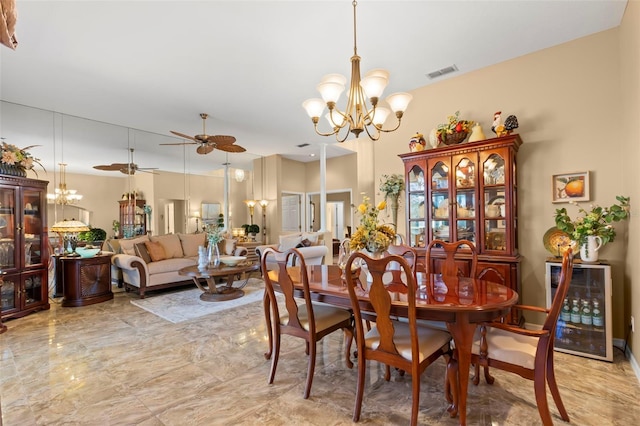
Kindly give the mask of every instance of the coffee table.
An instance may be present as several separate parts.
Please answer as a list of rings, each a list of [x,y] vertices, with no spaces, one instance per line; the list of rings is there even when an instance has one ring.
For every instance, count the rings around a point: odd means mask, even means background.
[[[198,269],[197,265],[183,268],[178,271],[179,275],[191,277],[198,288],[203,291],[199,298],[204,301],[223,301],[230,300],[242,297],[245,293],[242,289],[246,284],[248,280],[246,274],[251,272],[258,271],[260,267],[259,263],[242,263],[235,266],[227,266],[223,264],[215,268]],[[234,288],[233,284],[236,276],[242,275],[245,282],[241,285]],[[216,284],[215,277],[227,277],[227,282],[224,284]],[[208,286],[205,288],[200,281],[202,279],[206,280]]]

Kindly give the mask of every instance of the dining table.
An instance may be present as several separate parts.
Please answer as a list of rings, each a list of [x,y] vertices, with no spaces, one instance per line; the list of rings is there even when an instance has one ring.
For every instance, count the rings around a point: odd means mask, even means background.
[[[457,397],[452,401],[448,410],[453,418],[459,414],[459,425],[465,425],[467,413],[467,396],[473,339],[478,324],[495,320],[508,314],[512,307],[518,300],[518,293],[509,287],[483,279],[458,276],[447,276],[431,273],[419,273],[417,281],[418,287],[416,293],[416,319],[443,322],[451,335],[455,344],[455,356],[458,364]],[[342,270],[336,265],[309,265],[308,272],[309,288],[312,300],[351,309],[351,302]],[[408,314],[406,294],[401,285],[395,285],[391,279],[387,288],[393,295],[392,314],[400,318],[406,318]],[[366,271],[361,271],[356,291],[359,301],[361,310],[373,312],[368,297]],[[289,273],[296,287],[302,288],[299,266],[290,266]],[[269,316],[269,301],[265,291],[265,316],[268,328],[271,333],[271,322]],[[268,271],[270,280],[277,286],[278,270]],[[273,337],[270,333],[269,352],[265,356],[271,355]]]

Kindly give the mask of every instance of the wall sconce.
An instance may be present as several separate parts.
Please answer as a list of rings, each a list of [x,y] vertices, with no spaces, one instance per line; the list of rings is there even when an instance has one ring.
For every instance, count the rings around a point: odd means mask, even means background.
[[[250,222],[251,226],[253,224],[254,208],[257,203],[257,201],[255,200],[245,200],[245,202],[249,208],[250,216]]]

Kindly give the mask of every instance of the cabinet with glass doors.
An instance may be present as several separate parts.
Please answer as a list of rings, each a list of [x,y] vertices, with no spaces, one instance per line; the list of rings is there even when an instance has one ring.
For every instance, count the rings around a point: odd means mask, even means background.
[[[49,309],[48,294],[48,242],[46,232],[46,190],[48,182],[33,179],[0,175],[0,271],[3,282],[1,289],[1,315],[3,319],[19,317],[38,310]]]
[[[439,147],[434,149],[400,155],[405,165],[407,242],[421,254],[431,240],[438,239],[450,242],[461,240],[471,240],[476,246],[478,254],[478,277],[504,284],[519,291],[519,261],[517,230],[517,187],[516,154],[522,142],[518,134],[503,137],[468,143]],[[436,251],[431,269],[438,271],[441,259]],[[460,271],[467,270],[469,262],[463,259],[460,263]],[[512,323],[520,321],[512,317]]]

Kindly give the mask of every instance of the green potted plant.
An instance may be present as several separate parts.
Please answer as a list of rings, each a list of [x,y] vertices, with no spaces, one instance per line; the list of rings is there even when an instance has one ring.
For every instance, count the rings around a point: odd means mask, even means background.
[[[84,241],[88,245],[92,245],[100,247],[106,238],[106,231],[100,228],[93,228],[91,226],[89,231],[80,232],[78,235],[78,241]]]

